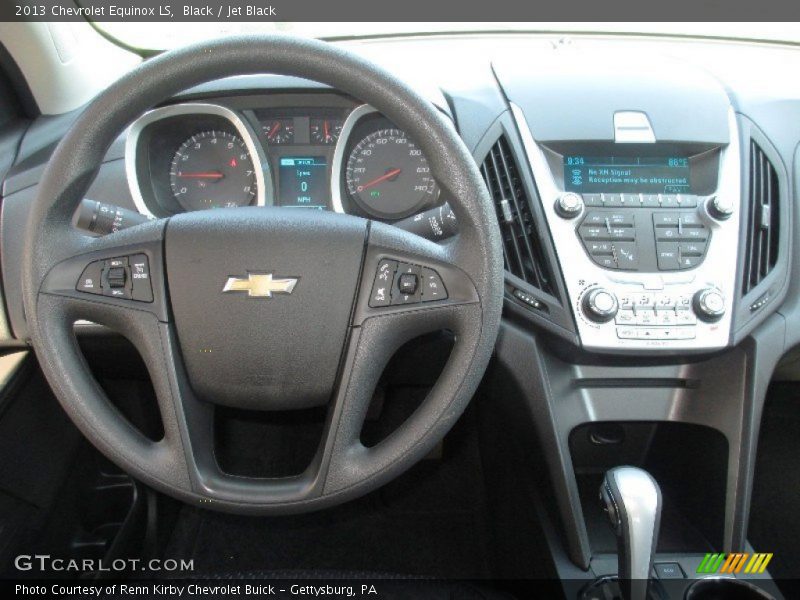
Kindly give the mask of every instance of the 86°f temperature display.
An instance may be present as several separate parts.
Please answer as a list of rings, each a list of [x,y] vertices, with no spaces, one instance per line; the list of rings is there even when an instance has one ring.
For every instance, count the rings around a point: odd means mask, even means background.
[[[691,193],[691,174],[689,160],[685,157],[628,157],[569,155],[564,157],[564,181],[566,191],[590,193],[629,193],[672,194]]]

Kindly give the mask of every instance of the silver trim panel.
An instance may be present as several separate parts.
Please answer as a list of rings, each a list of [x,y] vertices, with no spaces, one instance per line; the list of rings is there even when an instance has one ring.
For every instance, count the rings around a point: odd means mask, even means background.
[[[704,262],[694,269],[676,272],[631,273],[607,270],[593,263],[583,248],[575,230],[575,221],[560,218],[555,210],[555,201],[563,192],[556,183],[543,149],[535,140],[522,110],[512,102],[511,109],[537,186],[549,229],[553,238],[582,345],[589,350],[620,352],[646,350],[659,351],[712,350],[726,347],[730,344],[736,283],[737,255],[741,208],[741,158],[737,123],[733,109],[729,108],[729,144],[721,150],[719,180],[716,194],[732,198],[739,209],[726,221],[719,222],[707,217],[704,222],[712,233]],[[615,322],[599,324],[588,320],[581,309],[582,296],[593,287],[603,287],[615,293],[617,297],[655,291],[673,296],[693,294],[700,289],[711,287],[718,289],[726,299],[727,313],[716,323],[697,322],[694,339],[619,339]]]
[[[345,213],[341,193],[341,180],[343,172],[345,159],[344,155],[349,139],[356,124],[364,117],[370,114],[380,112],[370,105],[364,104],[353,109],[347,117],[344,123],[335,147],[332,161],[331,176],[331,204],[334,211],[340,213]]]
[[[156,217],[143,198],[137,175],[137,153],[140,134],[150,124],[169,117],[196,114],[208,114],[223,117],[231,123],[242,138],[252,158],[255,171],[257,189],[256,206],[266,206],[267,193],[272,198],[272,183],[266,161],[262,154],[260,145],[250,127],[232,110],[220,105],[205,103],[185,103],[162,107],[149,111],[136,120],[128,129],[125,144],[125,166],[128,183],[135,206],[140,213],[152,217]],[[269,189],[266,180],[269,175]]]

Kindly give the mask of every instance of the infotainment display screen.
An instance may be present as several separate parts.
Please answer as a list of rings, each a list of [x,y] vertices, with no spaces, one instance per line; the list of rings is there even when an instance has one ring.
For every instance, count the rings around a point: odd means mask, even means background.
[[[606,156],[567,155],[564,158],[564,181],[566,191],[589,193],[612,193],[685,194],[692,193],[691,176],[689,158],[680,156],[664,157],[628,157]]]

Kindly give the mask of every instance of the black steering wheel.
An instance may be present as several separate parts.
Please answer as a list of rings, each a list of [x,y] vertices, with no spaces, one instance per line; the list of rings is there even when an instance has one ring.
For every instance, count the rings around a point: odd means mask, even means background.
[[[359,57],[322,42],[278,36],[253,36],[214,41],[170,52],[151,59],[109,87],[89,104],[57,147],[42,178],[28,224],[23,265],[23,293],[31,340],[43,371],[63,407],[86,437],[121,468],[157,489],[189,503],[231,512],[259,514],[299,512],[333,505],[375,489],[417,462],[445,435],[463,411],[483,375],[496,340],[502,306],[503,266],[499,231],[494,210],[475,163],[452,124],[434,106],[391,75]],[[188,213],[155,221],[100,238],[88,238],[72,226],[72,217],[111,143],[134,120],[150,108],[195,85],[228,76],[262,73],[291,75],[322,82],[374,106],[409,133],[428,158],[434,177],[450,199],[460,227],[460,234],[442,246],[382,223],[334,213],[253,207]],[[285,478],[245,478],[223,473],[214,457],[214,404],[255,409],[289,409],[327,404],[327,424],[315,458],[303,474]],[[454,332],[455,344],[441,376],[419,408],[387,438],[369,449],[360,442],[360,430],[381,372],[399,347],[416,336],[443,328]],[[126,337],[141,354],[153,383],[164,428],[163,440],[151,441],[116,410],[91,374],[75,339],[74,322],[85,319],[109,327]],[[402,272],[416,275],[419,286],[438,275],[445,292],[434,297],[408,292],[389,305],[372,288]],[[85,269],[103,267],[109,288],[100,296],[75,289]]]

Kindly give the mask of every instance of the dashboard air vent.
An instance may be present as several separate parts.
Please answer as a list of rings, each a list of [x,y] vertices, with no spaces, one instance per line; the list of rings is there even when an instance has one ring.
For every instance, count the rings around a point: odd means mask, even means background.
[[[764,152],[754,140],[750,144],[748,227],[747,232],[745,262],[743,276],[743,294],[746,294],[756,287],[771,271],[777,263],[779,226],[779,192],[778,175],[774,167]]]
[[[494,202],[500,226],[504,248],[505,266],[507,271],[534,287],[557,298],[557,292],[551,270],[536,229],[534,218],[530,205],[529,197],[520,178],[517,164],[505,137],[500,137],[491,149],[481,167],[483,176]]]

